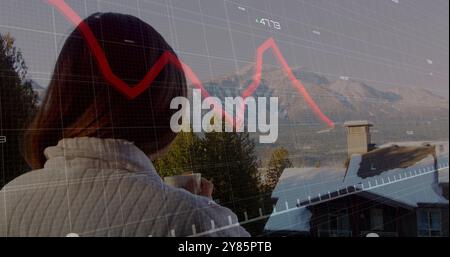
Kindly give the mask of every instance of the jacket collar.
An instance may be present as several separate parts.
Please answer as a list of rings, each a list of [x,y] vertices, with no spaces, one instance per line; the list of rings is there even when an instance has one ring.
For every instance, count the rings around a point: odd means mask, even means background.
[[[104,139],[88,137],[81,137],[77,138],[65,138],[59,141],[56,146],[48,147],[44,151],[47,161],[44,167],[49,168],[61,167],[62,161],[64,165],[76,163],[81,159],[90,159],[93,161],[89,163],[95,168],[105,168],[123,169],[132,172],[145,172],[161,182],[161,179],[157,173],[151,161],[144,152],[143,152],[131,142],[119,139]],[[85,166],[87,162],[83,162]]]

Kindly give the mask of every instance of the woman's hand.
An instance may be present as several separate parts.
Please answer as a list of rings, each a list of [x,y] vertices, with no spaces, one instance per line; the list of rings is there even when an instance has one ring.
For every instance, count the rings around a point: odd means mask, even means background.
[[[213,183],[204,178],[202,178],[201,181],[201,183],[199,195],[207,197],[211,199],[212,199],[212,195],[214,187]]]
[[[198,186],[196,182],[193,179],[188,182],[185,188],[188,191],[194,194],[204,196],[208,198],[212,199],[212,195],[214,187],[213,183],[204,178],[201,178],[201,184]]]

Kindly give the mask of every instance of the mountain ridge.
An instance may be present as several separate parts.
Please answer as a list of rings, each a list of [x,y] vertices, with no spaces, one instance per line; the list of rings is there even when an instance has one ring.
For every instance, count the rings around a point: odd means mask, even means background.
[[[363,82],[352,79],[338,79],[333,81],[325,76],[309,71],[303,68],[295,68],[292,73],[299,79],[322,110],[338,122],[342,122],[349,119],[379,119],[377,120],[412,118],[420,120],[424,119],[436,119],[448,117],[448,100],[425,89],[397,87],[383,88],[376,88]],[[274,96],[279,97],[280,107],[290,120],[314,120],[308,107],[292,86],[287,76],[281,69],[275,68],[263,69],[261,85],[253,96]],[[246,89],[253,76],[253,69],[249,66],[235,74],[221,76],[204,84],[211,95],[221,98],[228,96],[239,96],[242,91]]]

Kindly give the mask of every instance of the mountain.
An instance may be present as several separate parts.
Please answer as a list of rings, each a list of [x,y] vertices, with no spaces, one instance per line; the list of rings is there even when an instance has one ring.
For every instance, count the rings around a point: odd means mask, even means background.
[[[303,84],[324,113],[337,122],[342,122],[352,119],[368,119],[374,122],[378,121],[411,119],[420,120],[429,120],[444,119],[448,120],[449,106],[448,100],[427,90],[401,87],[375,88],[363,82],[351,79],[339,79],[331,82],[327,77],[303,69],[297,68],[292,71]],[[285,113],[288,121],[319,122],[309,108],[301,95],[292,87],[291,82],[282,70],[273,68],[262,71],[262,82],[254,96],[279,96],[280,109]],[[251,82],[254,71],[249,67],[236,74],[222,77],[206,83],[206,87],[212,95],[222,98],[226,96],[236,96],[241,94]]]

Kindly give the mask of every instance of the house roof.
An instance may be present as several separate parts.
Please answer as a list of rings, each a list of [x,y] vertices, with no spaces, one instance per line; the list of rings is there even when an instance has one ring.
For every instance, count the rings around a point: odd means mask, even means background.
[[[358,172],[364,159],[362,155],[352,155],[347,172],[344,168],[293,168],[285,169],[277,185],[272,193],[272,197],[278,199],[276,206],[277,210],[285,210],[297,206],[308,206],[356,193],[363,197],[388,203],[406,208],[415,208],[422,204],[429,204],[448,205],[448,200],[443,197],[438,182],[439,173],[448,168],[448,153],[438,154],[436,163],[431,153],[414,162],[410,162],[410,166],[400,165],[384,171],[362,176]],[[270,218],[266,226],[267,230],[274,230],[282,224],[287,227],[291,221],[285,217],[278,217]],[[300,215],[307,217],[309,212],[305,207],[293,211],[291,219],[298,219],[294,215]],[[305,224],[303,219],[303,223],[298,221],[294,224]],[[436,164],[438,171],[434,170]],[[306,224],[303,229],[307,228]]]
[[[357,172],[358,176],[363,178],[370,177],[381,174],[381,173],[398,168],[406,168],[412,166],[431,155],[432,156],[435,152],[435,146],[429,145],[407,146],[394,144],[388,146],[379,148],[362,155],[362,159]]]

